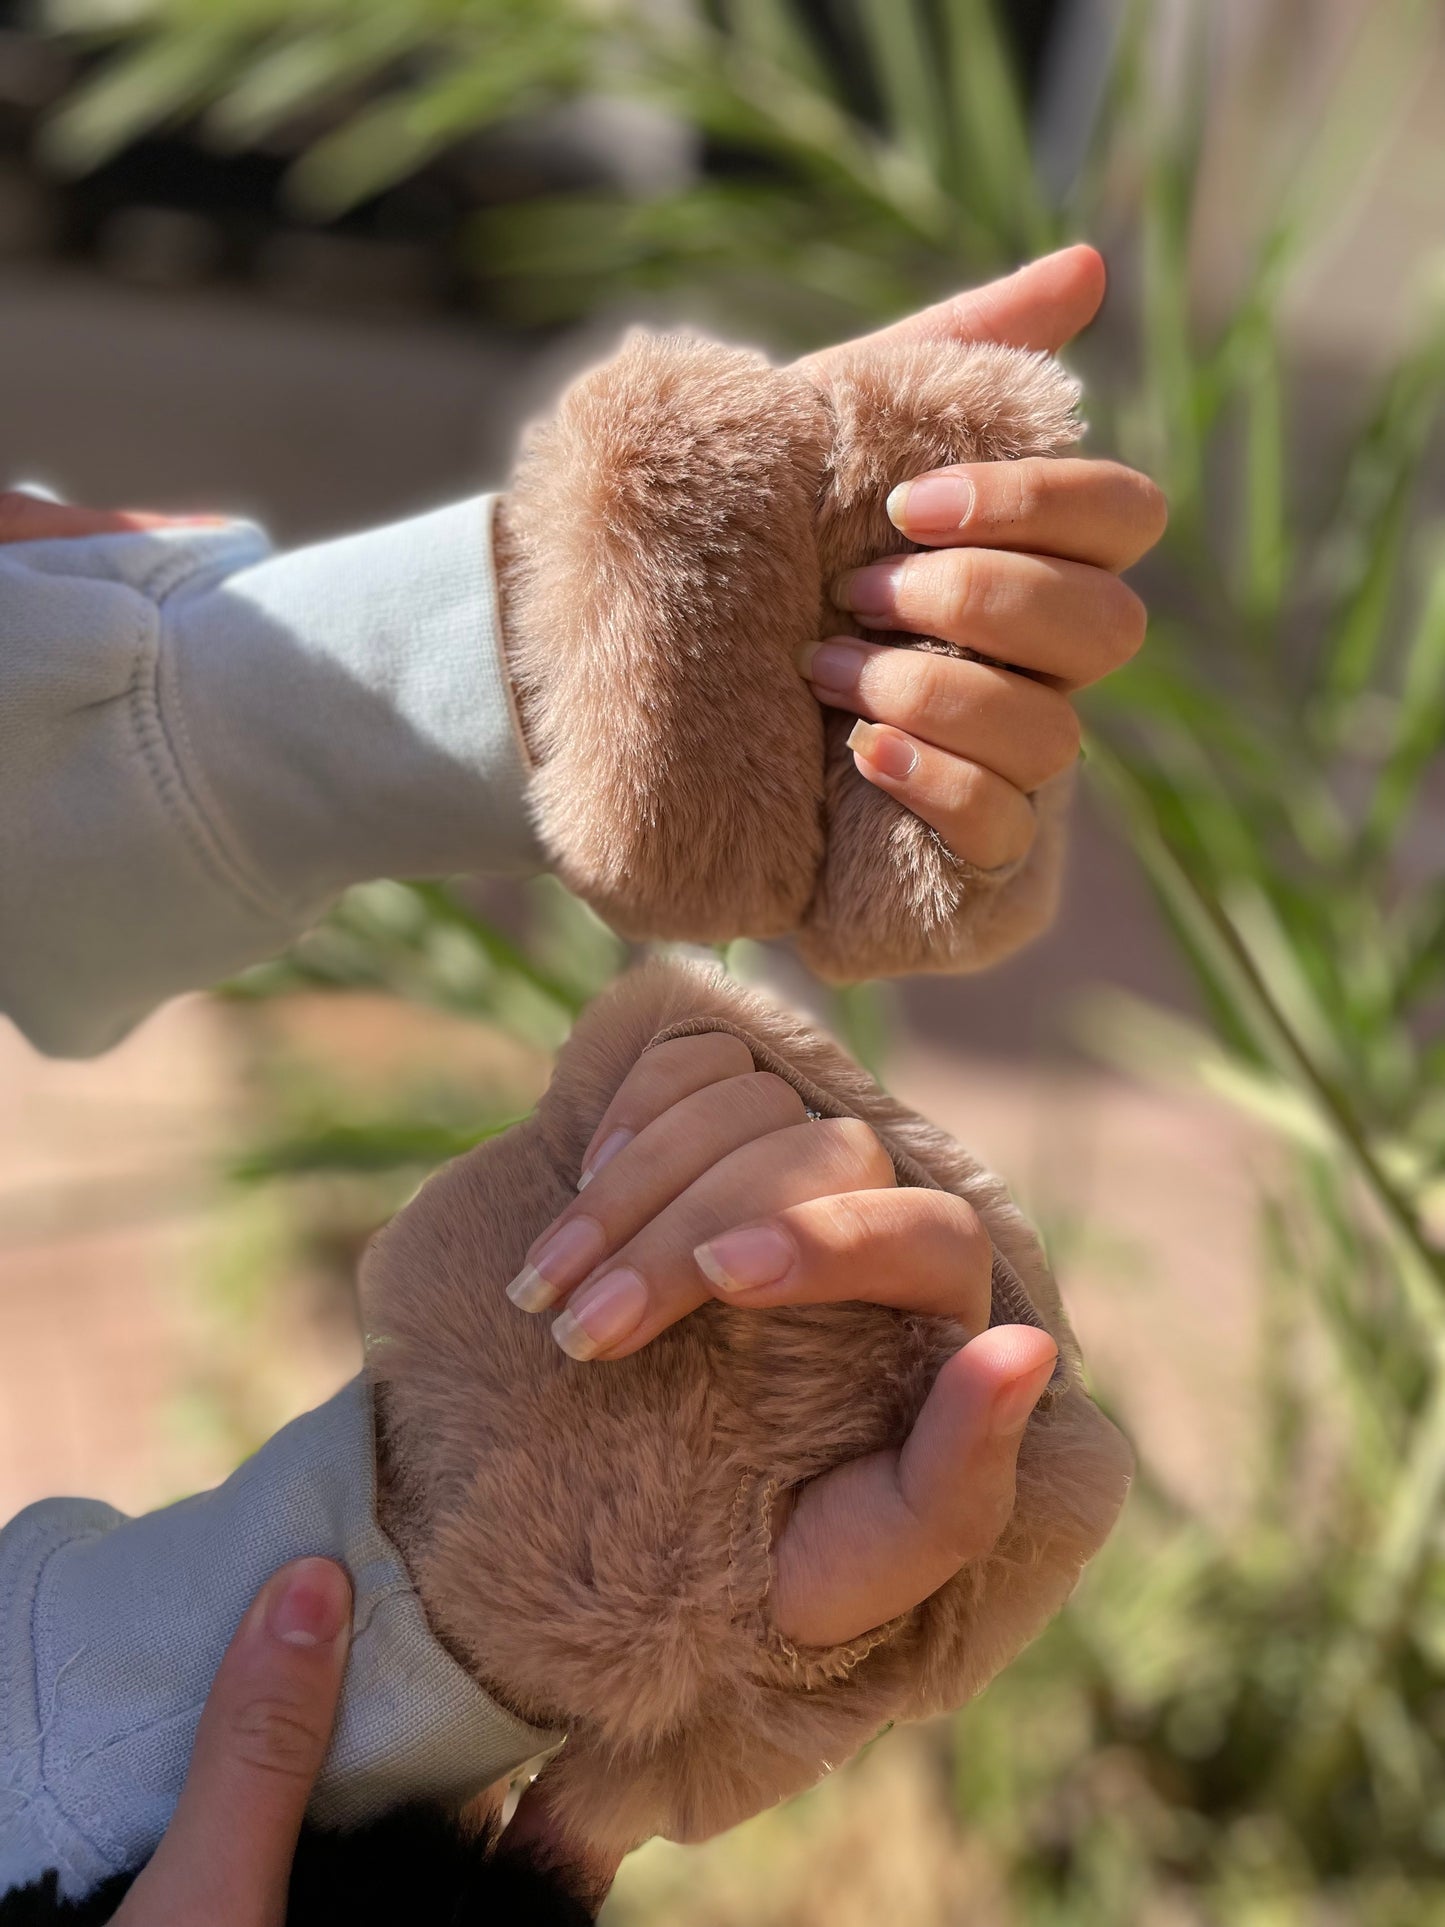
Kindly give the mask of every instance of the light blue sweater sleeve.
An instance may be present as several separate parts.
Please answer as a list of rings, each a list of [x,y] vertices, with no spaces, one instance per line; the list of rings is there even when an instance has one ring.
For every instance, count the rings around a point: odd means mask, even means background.
[[[490,549],[490,500],[482,497],[383,529],[276,556],[255,527],[187,528],[0,547],[0,1007],[42,1051],[78,1056],[106,1049],[169,994],[211,983],[286,946],[349,884],[376,877],[529,870],[540,860],[526,810],[526,769],[503,663]]]
[[[320,1408],[295,1420],[217,1489],[134,1521],[92,1500],[49,1500],[23,1511],[0,1535],[0,1894],[56,1870],[63,1894],[79,1898],[112,1873],[139,1867],[153,1852],[170,1818],[187,1769],[199,1715],[225,1647],[256,1591],[275,1569],[292,1558],[317,1554],[342,1559],[354,1579],[353,1634],[343,1694],[329,1753],[311,1800],[310,1817],[329,1828],[354,1826],[411,1799],[457,1802],[559,1742],[561,1735],[530,1727],[488,1697],[433,1638],[399,1556],[375,1522],[371,1401],[366,1382],[358,1378]]]

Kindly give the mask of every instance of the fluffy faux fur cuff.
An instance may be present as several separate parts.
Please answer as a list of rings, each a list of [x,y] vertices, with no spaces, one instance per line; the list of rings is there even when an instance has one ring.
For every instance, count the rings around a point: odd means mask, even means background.
[[[386,1525],[402,1545],[435,1630],[490,1691],[529,1721],[571,1732],[547,1774],[562,1812],[590,1840],[622,1848],[653,1834],[700,1838],[810,1784],[890,1722],[956,1706],[978,1690],[1056,1611],[1113,1522],[1128,1477],[1128,1447],[1081,1390],[1075,1346],[1036,1240],[998,1182],[946,1136],[891,1099],[831,1043],[721,976],[654,963],[622,980],[579,1024],[536,1117],[443,1170],[375,1242],[364,1269],[364,1296],[388,1459]],[[768,1613],[774,1495],[906,1435],[940,1366],[968,1337],[954,1322],[859,1303],[749,1313],[711,1302],[623,1362],[577,1365],[503,1295],[529,1244],[572,1197],[582,1154],[608,1101],[648,1043],[682,1031],[723,1028],[744,1037],[758,1065],[789,1078],[815,1111],[865,1118],[888,1146],[902,1183],[943,1186],[969,1199],[994,1239],[994,1321],[1043,1323],[1060,1343],[1061,1365],[1023,1440],[1014,1515],[992,1555],[962,1571],[916,1610],[845,1648],[799,1652],[776,1637]]]
[[[1066,778],[1038,792],[1039,833],[1027,859],[1001,872],[982,872],[954,857],[928,827],[858,775],[846,740],[853,718],[821,710],[794,666],[801,645],[849,626],[826,589],[848,567],[911,547],[888,522],[884,504],[894,484],[939,464],[1055,453],[1077,437],[1076,386],[1050,358],[1006,348],[923,342],[905,351],[858,347],[824,387],[755,355],[692,338],[633,335],[616,359],[575,383],[552,421],[533,434],[497,521],[507,651],[534,773],[532,796],[541,835],[559,875],[626,936],[711,941],[796,934],[805,960],[829,979],[979,967],[1014,948],[1050,920],[1057,890]],[[897,633],[879,640],[969,654]]]

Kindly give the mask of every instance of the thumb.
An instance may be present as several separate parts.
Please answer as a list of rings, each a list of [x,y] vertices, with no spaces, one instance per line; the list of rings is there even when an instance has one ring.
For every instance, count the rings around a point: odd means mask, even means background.
[[[1049,254],[1004,277],[923,310],[865,338],[806,357],[798,366],[816,378],[827,380],[837,362],[861,346],[884,350],[924,341],[987,342],[1049,352],[1058,351],[1091,322],[1102,304],[1107,278],[1103,259],[1093,247],[1080,244]]]
[[[345,1668],[350,1633],[351,1585],[345,1570],[329,1560],[307,1557],[279,1570],[256,1597],[222,1659],[200,1720],[189,1771],[170,1828],[114,1919],[125,1927],[159,1927],[160,1922],[205,1921],[217,1927],[282,1927],[292,1861],[310,1793],[328,1748]]]
[[[777,1631],[801,1646],[845,1643],[920,1604],[965,1565],[989,1554],[1013,1512],[1017,1456],[1029,1418],[1050,1377],[1058,1350],[1049,1334],[1030,1326],[1000,1326],[978,1335],[944,1364],[903,1447],[877,1452],[833,1469],[804,1486],[776,1542],[772,1615]]]
[[[890,333],[900,339],[985,341],[1038,350],[1057,351],[1092,321],[1103,301],[1106,283],[1105,263],[1096,248],[1080,244],[1054,252],[980,288],[961,293],[898,324]]]

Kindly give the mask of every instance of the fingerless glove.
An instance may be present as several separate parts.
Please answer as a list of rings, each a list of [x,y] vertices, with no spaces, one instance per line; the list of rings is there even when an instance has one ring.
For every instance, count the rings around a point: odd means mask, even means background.
[[[570,1733],[546,1774],[561,1816],[586,1839],[623,1849],[655,1833],[686,1841],[710,1834],[812,1783],[891,1722],[955,1707],[979,1690],[1057,1610],[1113,1522],[1128,1477],[1128,1448],[1081,1388],[1076,1349],[1035,1238],[1000,1186],[956,1143],[891,1098],[829,1041],[725,979],[690,966],[653,963],[621,980],[580,1021],[536,1116],[441,1171],[371,1246],[362,1285],[383,1452],[383,1524],[401,1547],[435,1632],[493,1696],[534,1725]],[[866,1119],[891,1153],[900,1183],[953,1190],[979,1211],[994,1244],[992,1321],[1044,1325],[1060,1344],[1060,1365],[1022,1440],[1014,1511],[997,1545],[914,1610],[843,1647],[799,1650],[778,1635],[769,1614],[774,1500],[835,1465],[904,1440],[943,1362],[972,1336],[951,1320],[858,1303],[747,1311],[711,1301],[624,1361],[576,1364],[503,1295],[529,1245],[570,1200],[590,1135],[627,1072],[650,1042],[713,1028],[745,1040],[757,1065],[789,1080],[816,1113]]]
[[[849,627],[827,589],[847,568],[911,547],[888,522],[884,504],[893,485],[937,465],[1056,453],[1077,438],[1076,386],[1050,358],[1004,347],[922,342],[904,349],[859,345],[834,363],[828,383],[702,339],[633,335],[614,361],[580,379],[528,443],[496,524],[505,636],[522,732],[534,766],[531,797],[540,837],[559,876],[626,937],[710,941],[795,934],[804,959],[827,979],[976,968],[1013,949],[1049,921],[1056,898],[1068,777],[1037,792],[1038,836],[1021,862],[987,873],[957,858],[929,827],[859,775],[846,742],[853,718],[820,709],[793,661],[803,644]],[[969,656],[953,646],[894,633],[879,640]]]

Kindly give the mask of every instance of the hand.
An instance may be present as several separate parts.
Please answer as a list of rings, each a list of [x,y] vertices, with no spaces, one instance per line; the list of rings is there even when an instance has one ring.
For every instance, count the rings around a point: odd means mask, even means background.
[[[308,1557],[283,1568],[269,1580],[248,1611],[222,1660],[201,1717],[188,1774],[171,1825],[114,1917],[115,1927],[169,1927],[178,1922],[206,1922],[211,1927],[283,1927],[293,1855],[309,1797],[328,1747],[345,1669],[350,1633],[351,1587],[344,1569],[328,1560]]]
[[[173,516],[141,511],[103,510],[55,503],[17,491],[0,492],[0,544],[75,538],[116,533],[131,533],[161,528],[194,526],[209,527],[222,526],[224,518],[209,516]]]
[[[1143,643],[1145,606],[1118,576],[1157,543],[1167,522],[1164,498],[1148,478],[1109,460],[1036,459],[957,466],[899,480],[887,507],[896,528],[928,553],[893,558],[852,572],[830,592],[863,629],[901,630],[968,646],[992,661],[978,663],[872,643],[860,635],[833,636],[802,651],[799,666],[821,703],[855,713],[861,720],[850,741],[860,773],[931,825],[958,856],[986,871],[1026,856],[1037,826],[1029,795],[1074,763],[1080,730],[1069,695],[1124,665]],[[1094,318],[1105,290],[1103,260],[1089,247],[1073,247],[1044,258],[1009,277],[930,309],[868,339],[882,348],[930,340],[987,341],[1056,352]],[[799,364],[825,383],[838,350],[834,348]]]
[[[899,1186],[887,1151],[860,1120],[809,1120],[798,1094],[779,1077],[757,1071],[742,1041],[718,1032],[671,1041],[646,1052],[615,1094],[584,1156],[579,1198],[535,1242],[508,1295],[527,1312],[565,1304],[552,1328],[560,1347],[579,1362],[625,1358],[711,1296],[743,1309],[858,1299],[955,1319],[971,1337],[943,1368],[904,1446],[842,1465],[804,1487],[776,1540],[773,1615],[778,1630],[799,1645],[845,1642],[921,1602],[966,1563],[987,1554],[1011,1515],[1017,1450],[1029,1415],[1049,1378],[1058,1350],[1049,1335],[1028,1325],[989,1329],[991,1244],[977,1213],[952,1193]]]

